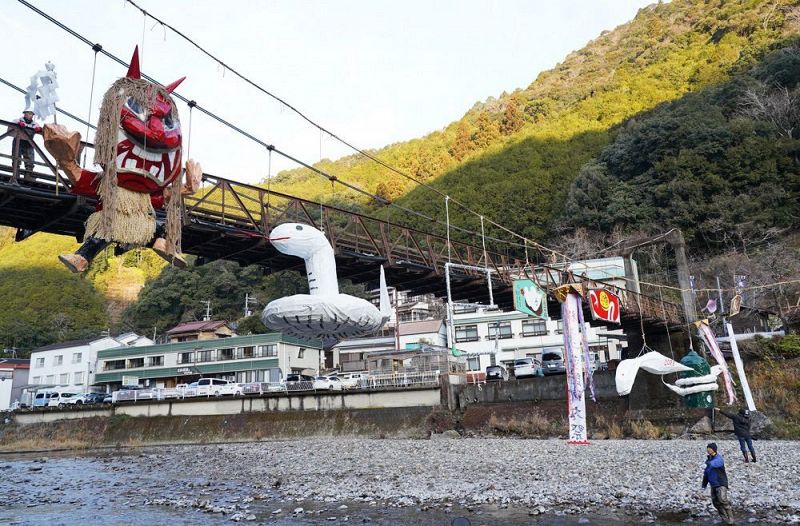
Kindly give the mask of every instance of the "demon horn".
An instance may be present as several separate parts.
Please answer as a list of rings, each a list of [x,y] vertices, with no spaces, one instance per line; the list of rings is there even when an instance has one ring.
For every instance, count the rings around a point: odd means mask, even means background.
[[[139,61],[138,44],[134,50],[126,77],[133,79],[140,79],[141,75]]]
[[[165,86],[165,90],[169,93],[171,93],[184,81],[186,77],[185,76]]]

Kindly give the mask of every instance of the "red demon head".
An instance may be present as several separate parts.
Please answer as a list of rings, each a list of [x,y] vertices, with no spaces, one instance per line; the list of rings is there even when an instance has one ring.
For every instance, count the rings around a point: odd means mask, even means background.
[[[177,178],[181,172],[181,150],[182,136],[180,124],[174,103],[169,95],[186,77],[182,77],[162,89],[147,83],[156,89],[155,96],[149,98],[149,103],[140,97],[127,96],[120,113],[116,159],[116,169],[119,185],[135,191],[151,193],[167,185]],[[134,52],[126,78],[144,82],[141,78],[137,46]]]

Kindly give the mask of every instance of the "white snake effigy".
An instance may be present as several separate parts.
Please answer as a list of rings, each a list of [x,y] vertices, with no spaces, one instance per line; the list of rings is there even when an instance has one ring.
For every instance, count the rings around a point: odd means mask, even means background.
[[[663,376],[670,373],[687,372],[694,370],[655,351],[650,351],[636,358],[623,360],[618,364],[615,379],[618,396],[630,395],[638,370],[642,369],[650,373]],[[677,380],[674,385],[662,381],[669,389],[681,396],[686,396],[694,393],[718,390],[716,378],[722,370],[720,366],[716,365],[711,368],[711,374],[697,377],[690,377]]]
[[[334,252],[324,233],[310,225],[297,223],[284,223],[273,229],[269,238],[272,244],[279,252],[304,259],[310,294],[299,294],[274,300],[264,308],[261,319],[268,328],[298,337],[321,339],[326,349],[342,339],[375,333],[391,318],[389,300],[382,266],[380,270],[380,310],[367,300],[339,293]]]

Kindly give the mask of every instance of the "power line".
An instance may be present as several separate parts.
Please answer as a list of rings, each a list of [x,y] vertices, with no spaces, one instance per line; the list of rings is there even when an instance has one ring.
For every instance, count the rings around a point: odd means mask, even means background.
[[[462,227],[447,225],[443,222],[418,211],[399,205],[344,181],[294,157],[270,144],[256,137],[250,133],[176,92],[171,92],[173,96],[225,126],[256,143],[318,174],[327,179],[368,197],[377,203],[394,207],[403,212],[460,232],[477,237],[479,233]],[[94,43],[79,33],[30,3],[26,0],[17,0],[22,4],[92,48],[96,53],[100,53],[127,69],[129,64],[106,50],[99,43]],[[489,223],[503,230],[540,249],[543,253],[556,254],[567,259],[565,255],[526,238],[495,222],[490,219],[486,218]],[[492,237],[487,237],[492,241],[518,247],[524,245]],[[164,86],[154,78],[142,73],[141,77],[155,84]],[[452,200],[479,218],[481,215],[464,206],[457,201]],[[439,191],[434,189],[441,196],[448,197]],[[323,128],[319,128],[326,133],[331,133]],[[225,63],[219,62],[226,67]],[[148,16],[153,17],[145,12]]]
[[[483,215],[456,199],[433,186],[391,165],[379,158],[360,148],[319,124],[281,97],[269,91],[234,68],[196,42],[184,33],[141,7],[133,0],[125,0],[141,12],[144,17],[148,17],[170,30],[208,57],[252,87],[275,100],[298,115],[304,120],[318,129],[364,157],[403,177],[459,206],[466,211],[480,218],[481,222],[486,221],[492,225],[532,245],[542,251],[552,254],[556,254],[567,260],[565,255],[523,236]]]

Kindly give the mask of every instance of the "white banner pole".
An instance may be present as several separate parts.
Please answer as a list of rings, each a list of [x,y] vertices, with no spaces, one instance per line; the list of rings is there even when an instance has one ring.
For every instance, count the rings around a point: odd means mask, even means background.
[[[756,409],[748,381],[746,377],[742,360],[739,352],[735,334],[733,329],[731,323],[726,323],[726,329],[730,340],[730,344],[739,379],[741,383],[747,405],[750,411],[756,411]]]

